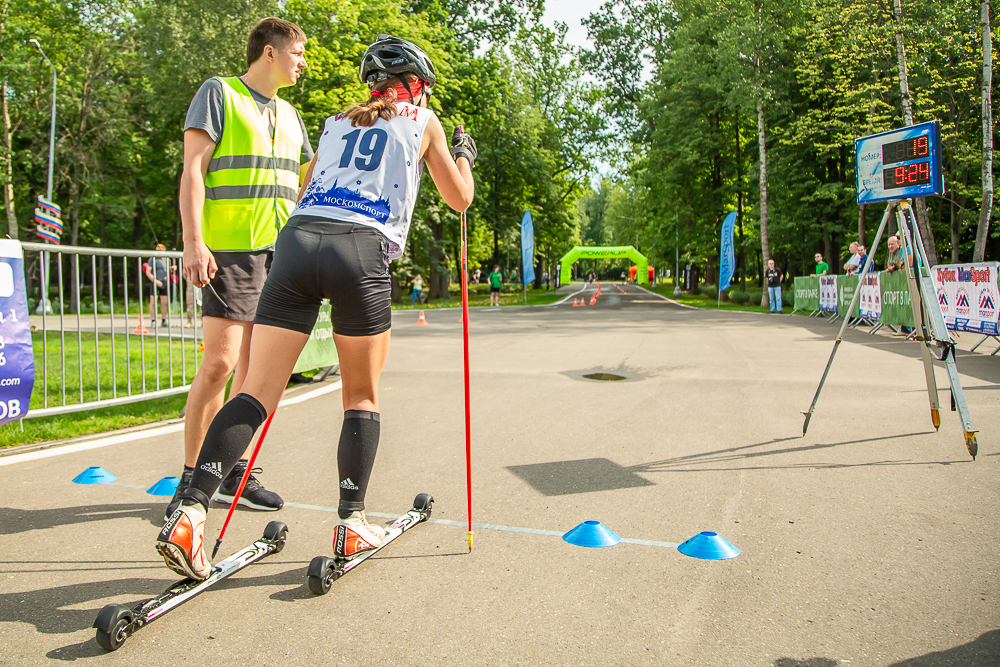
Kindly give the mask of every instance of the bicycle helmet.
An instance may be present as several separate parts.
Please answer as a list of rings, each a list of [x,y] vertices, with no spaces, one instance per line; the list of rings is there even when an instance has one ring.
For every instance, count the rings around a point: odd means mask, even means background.
[[[401,80],[407,88],[409,87],[403,74],[412,73],[428,86],[433,86],[436,78],[434,67],[427,55],[421,48],[406,40],[381,33],[375,41],[365,50],[359,70],[361,80],[371,88],[378,82],[395,76]]]

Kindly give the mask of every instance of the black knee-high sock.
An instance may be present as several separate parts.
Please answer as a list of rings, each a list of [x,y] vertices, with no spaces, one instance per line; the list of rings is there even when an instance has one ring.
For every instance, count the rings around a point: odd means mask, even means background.
[[[376,454],[380,435],[380,413],[357,410],[347,410],[345,414],[338,449],[338,463],[340,483],[340,498],[338,512],[340,518],[345,519],[354,511],[363,510],[365,496]]]
[[[262,404],[252,396],[241,393],[224,405],[213,420],[207,432],[189,488],[198,490],[208,498],[212,496],[243,454],[261,423],[266,419],[267,413]],[[184,504],[191,504],[196,501],[204,503],[202,498],[187,496]]]

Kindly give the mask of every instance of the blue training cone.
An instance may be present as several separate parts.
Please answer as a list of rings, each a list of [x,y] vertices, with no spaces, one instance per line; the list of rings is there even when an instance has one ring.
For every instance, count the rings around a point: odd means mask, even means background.
[[[709,531],[703,531],[678,546],[678,550],[683,554],[692,557],[701,559],[718,560],[734,558],[740,554],[740,550],[716,533]]]
[[[612,546],[620,542],[621,538],[600,522],[595,520],[587,520],[563,535],[565,541],[576,546],[591,547],[603,547]]]
[[[94,466],[88,468],[73,479],[72,482],[80,484],[106,484],[114,481],[118,478],[99,466]]]
[[[158,496],[171,496],[175,493],[180,481],[178,477],[169,476],[163,478],[157,482],[147,490],[147,494]]]

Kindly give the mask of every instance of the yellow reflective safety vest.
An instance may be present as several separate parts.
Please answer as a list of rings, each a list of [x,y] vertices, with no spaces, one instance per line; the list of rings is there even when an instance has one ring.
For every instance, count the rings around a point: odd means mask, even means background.
[[[211,251],[244,252],[262,250],[273,246],[278,233],[284,225],[296,203],[298,193],[301,149],[304,137],[294,109],[287,101],[275,97],[276,116],[273,142],[270,136],[268,119],[261,112],[244,83],[237,77],[219,77],[224,94],[225,106],[224,127],[209,164],[205,182],[205,198],[202,222],[203,241]]]

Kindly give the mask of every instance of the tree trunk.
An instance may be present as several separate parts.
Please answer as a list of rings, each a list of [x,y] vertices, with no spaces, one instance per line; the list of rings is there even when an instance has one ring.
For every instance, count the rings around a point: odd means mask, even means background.
[[[12,149],[12,138],[13,134],[8,107],[8,93],[6,79],[0,83],[0,114],[3,118],[3,127],[4,131],[3,138],[3,197],[8,229],[8,235],[13,239],[18,239],[18,228],[14,205],[13,175],[12,164],[13,160]],[[6,1],[3,5],[4,15],[6,14]],[[0,25],[0,32],[2,32],[2,25]]]
[[[767,173],[765,127],[763,100],[763,92],[760,85],[760,62],[758,56],[757,63],[757,69],[755,73],[756,83],[756,98],[758,122],[759,170],[760,227],[762,267],[766,266],[770,256],[768,233]],[[766,288],[762,293],[761,307],[769,307],[768,294]]]
[[[993,203],[992,154],[992,115],[991,102],[992,58],[991,35],[989,11],[989,1],[985,0],[981,5],[980,19],[982,28],[983,50],[982,111],[983,142],[982,161],[982,188],[983,194],[973,257],[973,262],[982,262],[984,258]]]
[[[740,291],[746,291],[746,263],[744,245],[743,208],[742,169],[742,156],[740,140],[740,116],[737,112],[735,125],[736,129],[736,156],[737,188],[737,226],[739,233],[739,239],[740,243],[737,258],[737,267],[739,271]]]
[[[897,52],[897,59],[904,125],[908,126],[913,125],[912,108],[908,84],[907,64],[903,39],[903,30],[901,0],[894,0],[895,35]],[[929,222],[926,205],[924,198],[916,198],[914,204],[918,227],[924,242],[924,248],[928,260],[932,266],[938,263],[935,240]]]

